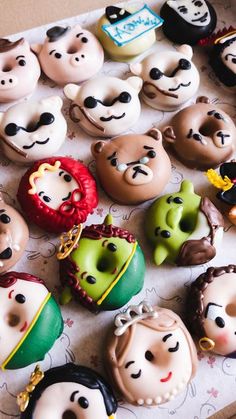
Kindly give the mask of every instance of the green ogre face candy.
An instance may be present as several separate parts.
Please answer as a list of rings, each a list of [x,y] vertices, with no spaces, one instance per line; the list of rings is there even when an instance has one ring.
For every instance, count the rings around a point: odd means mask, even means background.
[[[196,265],[208,262],[215,256],[217,246],[222,238],[224,222],[221,214],[207,197],[203,198],[195,193],[193,185],[190,181],[184,180],[181,185],[179,192],[165,195],[155,201],[148,210],[146,218],[146,233],[154,248],[153,255],[154,261],[156,265],[160,265],[165,261],[182,266]]]
[[[67,302],[72,296],[72,294],[92,311],[107,310],[113,310],[123,306],[136,294],[142,289],[144,279],[145,267],[144,255],[136,239],[129,231],[116,226],[112,225],[112,219],[108,216],[102,224],[88,226],[84,228],[78,242],[72,240],[71,251],[59,256],[60,261],[60,274],[61,280],[65,288],[62,294],[62,303]]]

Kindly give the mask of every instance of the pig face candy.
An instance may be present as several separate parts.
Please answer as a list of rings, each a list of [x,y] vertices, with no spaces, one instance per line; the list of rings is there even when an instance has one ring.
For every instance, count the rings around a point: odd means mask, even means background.
[[[136,123],[140,116],[141,108],[138,94],[142,86],[142,80],[138,77],[130,77],[126,80],[121,80],[115,77],[101,76],[88,81],[81,86],[70,84],[64,87],[64,92],[67,98],[71,99],[73,102],[70,108],[70,113],[71,119],[79,124],[79,126],[89,134],[93,136],[106,137],[118,135],[132,127]]]
[[[96,37],[90,32],[81,28],[80,25],[75,25],[73,28],[67,27],[66,28],[57,26],[52,28],[47,31],[47,37],[43,45],[33,45],[32,47],[37,54],[42,68],[44,72],[47,76],[58,84],[63,85],[70,82],[79,83],[92,77],[101,69],[104,59],[104,55],[102,47]]]
[[[194,95],[198,89],[200,79],[198,71],[193,62],[191,61],[193,53],[192,48],[188,45],[181,45],[177,51],[165,51],[153,53],[145,58],[141,63],[131,64],[131,71],[136,75],[142,77],[143,81],[142,96],[143,100],[150,106],[156,109],[171,111],[176,109],[182,105]]]
[[[30,49],[29,43],[23,38],[13,42],[3,38],[0,41],[0,103],[3,103],[17,100],[31,94],[36,87],[40,74],[40,66],[36,56]]]
[[[58,96],[53,96],[34,103],[21,103],[13,106],[4,113],[0,113],[0,134],[2,138],[2,147],[5,154],[9,159],[18,163],[26,164],[36,160],[48,157],[57,152],[64,141],[67,129],[67,123],[61,112],[61,109],[63,104],[62,99]]]
[[[171,173],[171,163],[169,158],[162,145],[162,137],[161,132],[157,129],[153,127],[146,135],[134,134],[123,135],[109,141],[98,141],[91,146],[92,153],[96,161],[96,168],[99,179],[106,193],[116,201],[127,205],[134,204],[153,198],[162,192],[170,177]]]

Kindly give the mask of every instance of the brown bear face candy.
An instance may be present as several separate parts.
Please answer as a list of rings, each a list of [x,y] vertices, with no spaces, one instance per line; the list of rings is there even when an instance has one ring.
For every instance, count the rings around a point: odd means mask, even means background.
[[[98,141],[91,146],[92,153],[96,161],[96,167],[99,179],[105,191],[109,196],[116,201],[127,205],[134,204],[151,199],[160,194],[168,182],[171,174],[171,163],[169,158],[162,145],[162,137],[161,133],[158,129],[154,128],[144,135],[129,134],[117,137],[109,141]]]
[[[232,358],[236,358],[236,265],[229,265],[227,266],[212,268],[208,268],[206,272],[198,277],[195,282],[191,285],[190,293],[188,299],[187,315],[192,332],[199,338],[199,344],[202,350],[210,350],[218,354]]]
[[[12,207],[6,204],[3,199],[3,198],[0,192],[0,274],[1,274],[7,271],[16,264],[21,257],[24,251],[29,237],[29,233],[28,228],[24,220],[20,214]]]
[[[223,162],[229,159],[235,150],[236,138],[236,128],[231,118],[222,110],[213,104],[209,103],[209,98],[202,97],[197,99],[197,103],[186,108],[177,113],[173,118],[170,125],[164,128],[163,133],[165,140],[171,143],[177,156],[186,166],[203,170],[216,167]]]

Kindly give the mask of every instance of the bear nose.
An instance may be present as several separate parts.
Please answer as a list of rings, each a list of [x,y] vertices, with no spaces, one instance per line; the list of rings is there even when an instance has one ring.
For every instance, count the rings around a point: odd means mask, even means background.
[[[0,75],[0,90],[6,90],[15,87],[18,83],[18,79],[14,75],[10,75],[6,73],[7,74]]]
[[[218,130],[220,131],[216,131],[213,136],[213,141],[216,146],[217,147],[222,148],[226,147],[232,143],[232,137],[230,132],[225,130]]]

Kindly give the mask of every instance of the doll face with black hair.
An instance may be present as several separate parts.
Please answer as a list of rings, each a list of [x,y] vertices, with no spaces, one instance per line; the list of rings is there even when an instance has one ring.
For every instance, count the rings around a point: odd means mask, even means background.
[[[224,43],[221,50],[221,53],[220,53],[222,61],[227,68],[234,73],[236,78],[236,30],[233,34],[225,39],[224,38]]]
[[[168,0],[167,3],[169,7],[173,8],[180,17],[187,22],[193,25],[198,26],[204,26],[210,24],[210,15],[208,7],[205,0]]]
[[[33,415],[33,419],[41,419],[47,417],[51,419],[95,419],[93,418],[106,419],[110,417],[107,414],[102,394],[99,389],[91,389],[81,384],[72,382],[65,382],[63,383],[56,383],[46,388],[38,401]]]

